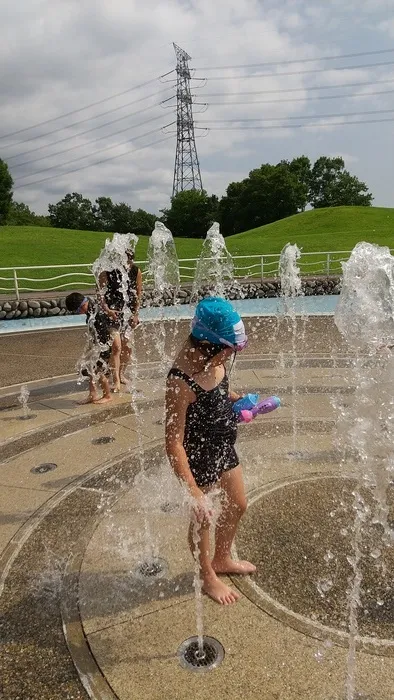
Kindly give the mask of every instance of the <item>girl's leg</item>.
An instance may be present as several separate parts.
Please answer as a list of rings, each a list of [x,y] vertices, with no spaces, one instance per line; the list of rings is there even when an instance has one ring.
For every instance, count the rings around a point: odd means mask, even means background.
[[[120,367],[120,379],[121,383],[125,383],[124,376],[125,371],[131,357],[131,349],[130,340],[123,335],[122,335],[121,340],[121,344]]]
[[[210,557],[209,528],[209,523],[206,521],[196,524],[195,519],[192,519],[189,529],[188,541],[193,557],[195,557],[196,546],[193,540],[194,528],[198,527],[197,537],[199,541],[197,545],[201,579],[203,591],[217,602],[223,605],[227,605],[236,602],[240,595],[234,591],[218,578],[212,567]]]
[[[110,387],[108,379],[103,373],[101,376],[100,374],[99,382],[103,392],[103,395],[101,399],[96,400],[96,403],[102,404],[112,400],[112,397],[110,391]]]
[[[112,370],[114,390],[118,392],[120,389],[120,367],[121,345],[121,341],[119,332],[113,333],[111,350],[110,365]]]
[[[98,399],[99,398],[96,387],[94,379],[90,375],[89,380],[89,391],[88,396],[86,399],[76,402],[80,405],[88,404],[91,403],[95,403]]]
[[[236,561],[231,558],[231,548],[239,521],[246,510],[247,504],[241,465],[223,474],[220,483],[224,494],[222,510],[217,523],[216,530],[216,537],[214,558],[211,563],[213,570],[218,573],[252,574],[257,568],[248,561]]]

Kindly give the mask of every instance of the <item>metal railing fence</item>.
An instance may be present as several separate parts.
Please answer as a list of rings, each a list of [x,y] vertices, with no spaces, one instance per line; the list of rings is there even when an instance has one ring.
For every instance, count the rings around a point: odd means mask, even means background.
[[[91,289],[95,287],[95,281],[90,264],[81,264],[65,265],[17,266],[0,268],[0,294],[13,294],[18,300],[21,293],[42,292],[53,292],[87,288]],[[232,256],[234,271],[234,277],[241,282],[256,279],[274,278],[278,276],[280,254],[273,254]],[[342,271],[341,264],[349,258],[351,251],[319,251],[303,253],[298,261],[301,275],[305,276],[316,275],[339,275]],[[193,281],[198,258],[179,259],[180,282],[189,283]],[[148,285],[150,281],[146,260],[135,261],[141,268],[143,277]]]

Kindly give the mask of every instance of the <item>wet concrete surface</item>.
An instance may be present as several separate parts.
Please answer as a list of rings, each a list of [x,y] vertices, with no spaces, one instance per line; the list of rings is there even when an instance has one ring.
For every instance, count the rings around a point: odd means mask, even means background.
[[[74,373],[77,362],[83,351],[86,329],[83,327],[74,329],[59,329],[48,331],[31,331],[0,336],[0,387],[4,387],[49,377],[61,376]],[[242,352],[242,357],[273,353],[276,357],[279,346],[283,353],[293,353],[293,328],[288,318],[279,320],[269,317],[246,318],[245,323],[249,338],[248,347]],[[304,320],[298,318],[296,328],[298,338],[295,350],[300,357],[310,354],[316,354],[328,357],[332,354],[347,355],[347,350],[336,328],[332,317],[315,316]],[[153,362],[160,359],[158,344],[157,324],[146,322],[136,330],[134,339],[137,358],[139,362]],[[166,331],[166,352],[169,357],[174,355],[189,331],[190,321],[164,322]]]
[[[354,574],[349,558],[353,553],[355,512],[354,495],[358,483],[352,479],[336,478],[322,478],[289,484],[263,495],[251,505],[241,524],[237,539],[238,556],[253,561],[257,566],[257,574],[253,578],[265,593],[290,610],[327,626],[348,632],[348,588]],[[394,553],[391,540],[383,540],[383,526],[373,523],[378,506],[370,490],[360,489],[365,505],[365,520],[362,527],[360,571],[362,576],[362,588],[359,621],[359,635],[394,640],[394,598],[392,588],[394,573]],[[389,489],[389,520],[394,517],[393,489]]]

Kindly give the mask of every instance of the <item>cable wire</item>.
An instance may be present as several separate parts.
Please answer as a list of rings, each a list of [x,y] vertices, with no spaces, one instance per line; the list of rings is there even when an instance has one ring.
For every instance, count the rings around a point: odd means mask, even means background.
[[[310,119],[339,118],[351,116],[362,116],[384,114],[394,112],[394,107],[393,109],[371,110],[360,112],[352,112],[333,114],[303,115],[280,117],[266,117],[264,121],[282,121],[289,120]],[[196,122],[198,124],[223,123],[236,123],[243,122],[262,121],[261,117],[256,118],[246,118],[224,119],[204,120]]]
[[[390,90],[382,91],[375,91],[367,93],[355,93],[332,95],[319,95],[312,97],[284,99],[264,100],[244,101],[246,100],[237,101],[208,102],[208,106],[224,106],[239,105],[270,104],[285,103],[306,102],[318,100],[328,100],[342,98],[348,98],[367,97],[377,95],[386,95],[394,93],[394,89]]]
[[[23,179],[37,175],[47,171],[68,165],[78,161],[86,159],[87,155],[83,155],[65,162],[58,165],[49,166],[33,173],[30,173],[21,177],[20,179]],[[90,154],[90,157],[114,148],[120,146],[130,143],[130,141],[138,139],[155,132],[157,129],[154,130],[147,133],[149,134],[143,134],[139,136],[136,136],[131,139],[130,138],[125,141],[119,143],[111,144]],[[149,120],[146,120],[133,126],[136,128],[140,126],[143,126],[148,123],[162,119],[162,113],[160,115]]]
[[[13,189],[19,189],[43,183],[70,174],[92,167],[115,160],[115,159],[120,158],[143,149],[151,147],[162,143],[169,140],[172,137],[166,137],[161,139],[137,148],[129,150],[124,153],[90,164],[62,173],[45,178],[29,183],[23,184],[18,187],[18,182]],[[148,133],[154,133],[153,131]]]
[[[200,95],[200,99],[207,99],[211,97],[219,97],[231,95],[250,95],[273,94],[292,93],[310,91],[314,91],[326,89],[334,89],[354,87],[362,87],[372,85],[385,84],[394,82],[394,78],[389,79],[362,82],[350,83],[335,85],[312,86],[297,88],[285,88],[269,90],[251,91],[240,91],[220,93],[209,93]]]
[[[330,122],[319,124],[300,124],[278,125],[258,126],[260,125],[253,126],[233,127],[229,126],[217,127],[206,127],[207,131],[228,131],[269,130],[280,130],[284,129],[289,130],[297,128],[318,128],[342,126],[384,123],[393,122],[394,118],[385,118],[381,119],[377,119],[358,121],[360,120],[337,122]]]
[[[78,148],[83,148],[89,145],[105,139],[108,139],[142,124],[138,124],[136,125],[130,125],[125,128],[97,138],[82,144],[78,144],[65,149],[16,164],[11,166],[13,170],[20,167],[43,160],[47,159],[69,152]],[[62,139],[52,143],[51,146],[71,139],[72,138],[78,138],[97,129],[116,123],[130,117],[144,112],[153,107],[148,107],[128,115],[106,123],[98,127],[94,127],[73,136]],[[143,122],[145,124],[160,118],[161,115]],[[28,153],[50,147],[48,146],[41,147],[28,152]],[[160,106],[158,104],[153,106]]]
[[[69,129],[84,123],[89,122],[95,119],[120,110],[124,108],[162,94],[168,90],[168,88],[156,92],[149,95],[130,102],[118,107],[106,111],[94,116],[91,116],[45,133],[11,144],[7,145],[7,147],[12,147],[26,143],[52,135],[64,130]],[[22,153],[7,157],[7,162],[12,158],[16,158],[43,148],[49,147],[41,144],[37,149],[31,149]],[[74,137],[74,135],[72,135],[59,140],[57,139],[54,143],[56,144]],[[92,128],[88,131],[101,128],[104,124]],[[151,107],[147,107],[148,110]]]
[[[114,94],[85,106],[71,111],[58,116],[18,130],[6,134],[0,135],[0,140],[14,136],[24,132],[53,122],[72,115],[103,103],[115,98],[120,97],[132,91],[139,89],[155,82],[166,75],[168,75],[174,71],[169,71],[169,73],[164,74],[127,89],[119,93]]]
[[[313,74],[330,72],[332,71],[355,70],[355,69],[362,70],[368,68],[372,68],[384,66],[393,65],[394,60],[390,61],[359,65],[337,67],[316,69],[309,69],[305,71],[295,71],[275,73],[267,73],[247,74],[236,76],[212,76],[206,79],[207,81],[218,80],[236,80],[253,78],[276,77],[287,76]]]
[[[300,59],[292,59],[279,61],[267,62],[239,65],[230,65],[222,66],[224,65],[205,67],[207,66],[198,66],[193,68],[205,71],[225,69],[240,69],[260,67],[270,67],[282,65],[301,64],[311,63],[323,61],[344,59],[368,56],[385,54],[394,52],[394,48],[387,49],[383,49],[364,52],[334,55]]]

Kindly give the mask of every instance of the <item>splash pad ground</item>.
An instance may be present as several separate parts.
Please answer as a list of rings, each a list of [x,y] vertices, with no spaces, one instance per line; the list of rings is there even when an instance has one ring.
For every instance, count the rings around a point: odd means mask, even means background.
[[[182,669],[176,652],[183,641],[196,633],[192,561],[185,542],[186,521],[163,456],[163,377],[154,343],[154,328],[145,328],[144,345],[137,343],[140,370],[136,396],[140,418],[132,413],[128,396],[116,397],[110,406],[75,406],[81,392],[70,378],[43,380],[70,372],[80,351],[83,330],[46,333],[46,345],[52,369],[45,375],[45,358],[33,363],[15,361],[14,382],[32,379],[30,408],[35,417],[23,422],[16,396],[20,387],[0,390],[1,516],[0,527],[1,687],[4,700],[113,699],[204,698],[208,696],[270,700],[341,700],[346,697],[346,558],[348,518],[346,504],[351,482],[343,477],[333,437],[337,413],[331,401],[351,403],[354,389],[351,356],[343,345],[331,318],[317,317],[298,327],[296,367],[294,363],[291,322],[249,318],[246,324],[255,328],[250,344],[233,372],[233,388],[280,395],[283,408],[239,429],[239,450],[251,505],[245,517],[236,544],[238,552],[255,558],[260,571],[254,579],[230,581],[243,593],[238,604],[223,609],[204,596],[204,633],[220,641],[226,654],[219,668],[203,675]],[[357,685],[362,699],[392,700],[394,671],[394,633],[390,593],[372,558],[363,609],[357,663]],[[145,513],[163,567],[159,577],[141,577],[138,567],[144,544]],[[33,334],[0,340],[7,352],[27,358],[39,343]],[[175,328],[166,324],[166,352],[171,355]],[[139,440],[143,447],[146,479],[141,485]],[[385,562],[389,579],[393,567],[388,550]],[[140,495],[149,493],[143,512]],[[31,471],[48,463],[56,468]],[[179,339],[187,327],[179,324]],[[295,414],[297,437],[292,434]]]

